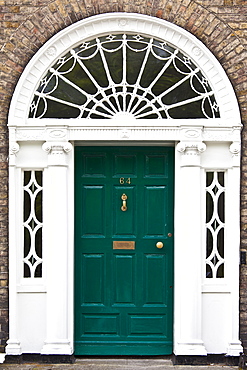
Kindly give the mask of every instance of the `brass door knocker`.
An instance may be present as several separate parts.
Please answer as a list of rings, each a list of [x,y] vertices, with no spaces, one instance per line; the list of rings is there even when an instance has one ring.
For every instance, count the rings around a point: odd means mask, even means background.
[[[127,204],[126,206],[127,195],[126,194],[122,194],[121,198],[123,202],[122,206],[121,207],[122,212],[123,211],[127,211]]]

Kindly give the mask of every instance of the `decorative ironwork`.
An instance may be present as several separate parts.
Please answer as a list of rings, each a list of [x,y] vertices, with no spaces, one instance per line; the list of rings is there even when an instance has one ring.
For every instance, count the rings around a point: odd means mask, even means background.
[[[43,189],[42,180],[42,171],[36,171],[33,170],[29,171],[24,171],[24,184],[23,188],[24,192],[23,220],[24,254],[23,259],[24,267],[23,278],[33,278],[42,277],[42,231],[43,227],[42,202]]]
[[[186,118],[216,118],[220,116],[218,106],[213,92],[209,82],[192,60],[177,48],[167,43],[140,35],[118,34],[99,37],[76,46],[59,58],[42,79],[34,95],[30,108],[29,118],[83,118],[108,119],[122,117],[139,119],[144,118],[153,119]]]
[[[206,189],[206,278],[224,278],[224,248],[225,226],[225,185],[224,172],[213,171],[206,173],[206,180],[207,184]]]

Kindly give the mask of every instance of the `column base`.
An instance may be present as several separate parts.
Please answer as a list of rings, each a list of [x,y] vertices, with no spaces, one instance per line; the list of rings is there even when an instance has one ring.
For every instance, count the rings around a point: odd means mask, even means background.
[[[227,354],[225,355],[230,356],[239,356],[242,352],[243,354],[243,349],[242,345],[240,341],[235,341],[237,342],[229,343],[227,350]]]
[[[16,340],[8,340],[7,343],[6,350],[5,348],[6,355],[20,355],[22,352],[20,344],[21,343]]]
[[[72,355],[73,353],[72,347],[69,340],[59,340],[57,341],[45,342],[43,347],[41,351],[41,355]]]
[[[186,343],[177,343],[175,346],[174,352],[175,356],[207,356],[207,352],[202,341],[194,341],[196,342]]]

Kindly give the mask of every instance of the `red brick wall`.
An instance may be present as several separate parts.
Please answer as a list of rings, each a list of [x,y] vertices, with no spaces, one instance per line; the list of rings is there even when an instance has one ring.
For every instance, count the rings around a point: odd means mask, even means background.
[[[8,334],[7,322],[8,296],[8,274],[7,269],[8,247],[8,240],[7,189],[8,185],[7,174],[7,114],[12,93],[24,67],[30,59],[41,46],[58,31],[79,20],[95,14],[110,12],[133,12],[151,15],[170,21],[184,28],[192,33],[206,45],[221,63],[233,85],[239,102],[242,115],[242,121],[245,125],[247,118],[247,59],[246,55],[247,37],[247,0],[241,0],[86,0],[0,0],[0,99],[1,103],[0,118],[0,272],[0,351],[3,351]],[[247,208],[246,204],[247,196],[247,132],[243,129],[242,171],[241,226],[241,249],[247,250]],[[241,337],[247,345],[247,267],[243,265],[241,269],[241,313],[240,317],[241,325]]]

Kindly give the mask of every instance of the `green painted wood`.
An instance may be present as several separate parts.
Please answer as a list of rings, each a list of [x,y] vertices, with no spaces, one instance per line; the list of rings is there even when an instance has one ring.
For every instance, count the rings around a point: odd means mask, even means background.
[[[173,234],[173,170],[174,166],[173,153],[174,149],[169,147],[75,147],[75,327],[75,355],[163,355],[172,353],[173,323],[173,237],[168,237],[169,232]],[[135,241],[135,249],[113,249],[113,241]],[[123,212],[121,208],[123,202],[121,198],[123,193],[127,195],[127,211]],[[164,242],[164,248],[158,249],[155,244],[159,241]]]

